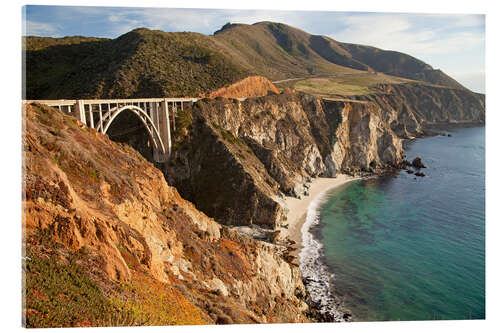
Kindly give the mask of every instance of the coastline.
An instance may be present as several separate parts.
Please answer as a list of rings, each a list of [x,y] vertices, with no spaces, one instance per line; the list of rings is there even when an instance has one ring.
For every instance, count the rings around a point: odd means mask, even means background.
[[[354,177],[343,174],[338,174],[336,178],[317,178],[313,180],[309,189],[310,196],[301,199],[286,197],[285,201],[289,209],[287,216],[289,223],[282,236],[294,241],[294,250],[289,252],[293,259],[294,263],[299,266],[304,284],[308,292],[311,303],[321,321],[334,322],[350,321],[351,314],[349,310],[344,308],[342,300],[331,293],[330,283],[333,277],[322,260],[321,250],[322,246],[315,238],[309,229],[319,222],[318,215],[318,211],[319,205],[323,202],[326,193],[335,188],[351,181],[361,179],[360,177]]]
[[[309,189],[309,196],[300,199],[293,197],[285,197],[285,202],[289,210],[287,216],[288,228],[280,228],[281,234],[284,239],[288,238],[296,243],[293,245],[294,250],[289,253],[297,258],[303,247],[303,232],[302,230],[305,223],[309,206],[313,201],[318,200],[327,192],[332,189],[351,181],[361,179],[357,177],[353,177],[345,174],[338,174],[336,178],[317,178],[313,180]]]

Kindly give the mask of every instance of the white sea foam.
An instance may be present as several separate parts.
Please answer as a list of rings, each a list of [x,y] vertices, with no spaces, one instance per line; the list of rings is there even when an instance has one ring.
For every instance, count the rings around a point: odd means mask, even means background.
[[[322,260],[323,256],[323,246],[314,236],[310,231],[312,227],[319,224],[320,220],[320,214],[319,210],[321,206],[327,199],[327,193],[333,188],[329,188],[316,196],[310,204],[307,210],[306,219],[301,229],[302,237],[302,249],[299,254],[300,269],[307,289],[313,302],[317,304],[320,312],[334,317],[336,321],[344,321],[343,313],[340,300],[332,294],[330,287],[331,283],[334,278],[334,274],[330,273]],[[347,182],[355,179],[349,179]],[[342,184],[338,184],[336,187]]]

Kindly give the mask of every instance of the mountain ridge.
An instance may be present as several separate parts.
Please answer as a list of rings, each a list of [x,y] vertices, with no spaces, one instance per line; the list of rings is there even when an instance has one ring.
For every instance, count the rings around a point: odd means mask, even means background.
[[[228,24],[210,36],[192,32],[166,32],[144,28],[135,29],[114,39],[108,39],[78,36],[58,38],[23,36],[23,46],[26,65],[26,99],[89,98],[127,98],[161,96],[177,97],[207,95],[217,89],[228,86],[249,76],[256,75],[264,76],[272,81],[301,77],[356,74],[379,72],[422,82],[467,90],[463,86],[441,71],[409,55],[399,52],[382,50],[373,47],[339,42],[327,36],[313,35],[285,24],[264,21],[252,24]]]

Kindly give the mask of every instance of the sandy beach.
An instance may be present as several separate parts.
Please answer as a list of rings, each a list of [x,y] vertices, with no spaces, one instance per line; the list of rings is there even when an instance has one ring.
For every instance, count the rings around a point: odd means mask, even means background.
[[[285,201],[288,207],[289,211],[287,215],[288,228],[281,228],[281,237],[283,238],[287,237],[296,243],[295,247],[296,249],[290,254],[294,255],[298,255],[302,247],[302,235],[301,228],[305,221],[307,213],[307,210],[310,204],[316,197],[329,190],[353,180],[358,179],[358,178],[343,174],[339,174],[336,178],[317,178],[312,181],[309,191],[309,196],[299,199],[292,197],[285,197]]]

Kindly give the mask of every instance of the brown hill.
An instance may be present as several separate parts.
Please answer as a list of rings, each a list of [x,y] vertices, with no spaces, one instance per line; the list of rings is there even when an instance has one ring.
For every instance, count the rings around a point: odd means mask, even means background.
[[[244,237],[212,220],[180,197],[175,188],[168,186],[161,173],[129,146],[115,143],[55,109],[35,104],[24,106],[26,125],[23,140],[25,169],[23,178],[24,244],[25,301],[23,311],[26,327],[155,325],[222,323],[286,322],[307,321],[304,312],[308,307],[303,301],[305,294],[298,267],[292,266],[283,259],[278,246]]]
[[[227,98],[238,98],[257,97],[266,96],[270,92],[277,94],[279,93],[278,89],[266,78],[261,76],[252,76],[246,78],[231,85],[226,87],[221,88],[209,94],[210,98],[222,97]]]
[[[213,38],[225,46],[222,51],[228,54],[244,67],[251,69],[258,74],[265,76],[273,80],[278,80],[308,75],[356,73],[360,70],[367,70],[367,66],[356,61],[351,61],[350,56],[346,51],[338,47],[333,43],[326,43],[320,46],[313,36],[303,31],[281,23],[261,22],[252,25],[240,24],[231,25],[214,34]],[[317,50],[321,50],[318,54]]]
[[[228,25],[214,34],[215,38],[222,43],[235,49],[232,56],[242,64],[250,64],[256,72],[275,80],[308,75],[347,74],[359,73],[359,71],[375,71],[397,76],[460,89],[466,89],[441,71],[435,70],[429,65],[409,55],[400,52],[388,51],[368,46],[338,42],[326,36],[312,35],[299,29],[281,23],[267,22],[260,22],[252,25],[238,24]]]

